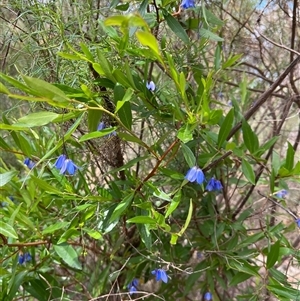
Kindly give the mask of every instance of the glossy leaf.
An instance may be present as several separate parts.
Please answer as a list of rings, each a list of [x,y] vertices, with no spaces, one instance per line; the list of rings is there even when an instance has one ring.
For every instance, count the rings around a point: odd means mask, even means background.
[[[242,123],[243,136],[244,142],[247,148],[252,154],[256,152],[257,151],[259,147],[259,143],[257,135],[253,132],[247,121],[243,120]]]
[[[249,162],[244,159],[242,159],[242,169],[243,173],[246,178],[251,184],[255,185],[255,174],[252,167]]]
[[[17,239],[18,237],[17,233],[16,232],[12,226],[8,224],[3,221],[0,221],[0,232],[3,236]]]
[[[167,13],[163,15],[164,16],[167,23],[170,28],[185,44],[189,44],[190,42],[190,40],[186,32],[181,25],[171,14]]]
[[[233,125],[234,115],[234,111],[235,110],[231,109],[226,116],[223,122],[219,131],[218,138],[218,142],[217,144],[219,149],[222,146],[230,132]]]
[[[61,243],[63,244],[55,245],[53,246],[55,251],[60,258],[69,266],[75,269],[81,270],[82,268],[80,262],[78,261],[78,257],[77,253],[72,246],[66,243]]]

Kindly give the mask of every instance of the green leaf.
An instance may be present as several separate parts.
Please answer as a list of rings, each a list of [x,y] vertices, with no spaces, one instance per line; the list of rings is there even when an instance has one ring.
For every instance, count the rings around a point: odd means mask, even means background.
[[[83,43],[80,43],[81,50],[82,50],[88,60],[92,62],[94,61],[93,57],[87,46]]]
[[[46,112],[39,112],[33,113],[18,119],[18,122],[13,125],[17,126],[19,125],[31,127],[40,126],[46,125],[54,120],[59,117],[59,114],[54,113],[49,111],[48,111]]]
[[[288,141],[288,147],[286,155],[286,159],[284,167],[289,171],[291,171],[293,169],[294,163],[294,158],[295,152],[293,147]]]
[[[239,272],[234,275],[234,276],[231,280],[229,284],[229,286],[235,286],[240,283],[245,281],[251,277],[253,276],[247,273],[241,272]]]
[[[121,15],[117,16],[113,16],[108,18],[104,21],[105,26],[122,26],[124,22],[125,23],[128,22],[128,17],[124,16],[120,16]]]
[[[279,137],[280,136],[277,136],[273,137],[269,140],[257,150],[254,154],[254,156],[258,156],[259,157],[271,148],[277,141]]]
[[[21,83],[13,78],[6,75],[2,73],[0,73],[0,77],[2,78],[9,83],[15,87],[27,93],[30,93],[31,91],[27,86]]]
[[[186,217],[186,219],[185,223],[182,229],[178,232],[178,236],[180,236],[184,233],[188,226],[191,220],[193,211],[193,203],[191,198],[190,203],[187,219]]]
[[[156,224],[156,220],[148,216],[138,216],[131,218],[126,221],[128,223],[145,224]]]
[[[132,201],[134,196],[134,194],[133,192],[125,196],[125,197],[117,206],[114,210],[111,216],[110,221],[113,221],[120,217],[123,212],[128,208]]]
[[[242,169],[243,173],[246,178],[251,184],[255,185],[255,174],[252,168],[252,167],[248,161],[244,159],[242,159]]]
[[[33,180],[37,187],[38,187],[47,192],[53,193],[59,195],[63,193],[63,192],[58,189],[57,189],[51,185],[47,182],[43,180],[40,178],[36,177],[32,174],[31,173],[30,178],[33,179]]]
[[[209,23],[220,26],[223,26],[224,25],[224,21],[223,21],[216,16],[204,6],[203,7],[203,13],[204,13],[206,18]]]
[[[42,233],[43,235],[53,233],[56,231],[66,227],[69,226],[70,222],[56,222],[56,223],[48,227],[42,231]]]
[[[131,130],[132,122],[132,117],[131,106],[129,102],[125,102],[121,108],[120,109],[118,113],[119,117],[122,122],[126,127],[127,129]]]
[[[97,131],[86,134],[80,137],[79,142],[83,142],[89,140],[106,136],[113,132],[118,128],[116,127],[110,127],[112,128],[107,128],[100,131]]]
[[[81,230],[85,232],[92,238],[98,240],[102,238],[102,236],[100,232],[96,230],[84,228]]]
[[[257,276],[260,277],[260,274],[258,273],[259,267],[257,266],[252,266],[245,260],[240,259],[238,260],[230,260],[229,258],[228,263],[228,267],[231,269],[237,270],[237,271],[245,273],[253,276]]]
[[[182,143],[181,142],[181,146],[182,150],[185,160],[190,168],[196,165],[196,159],[192,151],[191,150],[186,144]]]
[[[145,147],[145,143],[137,137],[131,135],[127,133],[121,132],[117,134],[119,135],[118,136],[122,139],[126,141],[129,141],[134,142],[144,147]]]
[[[230,67],[236,63],[236,61],[237,61],[244,55],[242,54],[238,54],[240,55],[235,55],[228,58],[229,59],[222,64],[222,69],[225,69]]]
[[[298,300],[299,296],[299,290],[290,287],[277,285],[267,285],[267,289],[275,295],[280,298],[286,298],[289,300]]]
[[[246,120],[243,120],[242,123],[243,136],[244,142],[247,148],[250,152],[252,154],[257,151],[259,147],[259,143],[257,135],[254,133],[249,125]]]
[[[6,223],[2,221],[0,221],[0,233],[6,237],[10,237],[13,238],[18,239],[18,236],[13,227]]]
[[[116,114],[122,107],[126,102],[130,101],[133,94],[133,90],[129,88],[129,89],[126,90],[125,95],[124,95],[122,100],[118,100],[117,103],[115,111]]]
[[[2,187],[12,180],[18,173],[18,171],[11,171],[1,174],[0,175],[0,187]]]
[[[61,57],[69,60],[83,60],[81,56],[74,54],[72,54],[61,52],[56,53]]]
[[[218,148],[220,148],[227,138],[232,128],[234,119],[234,109],[232,108],[228,113],[223,122],[221,127],[219,131],[218,138]]]
[[[185,44],[189,44],[190,42],[190,40],[186,32],[181,25],[171,14],[167,13],[168,14],[164,14],[165,19],[167,23],[170,28]]]
[[[55,251],[60,258],[69,266],[76,269],[81,270],[82,268],[80,263],[78,260],[78,256],[76,252],[72,246],[66,243],[62,243],[64,244],[55,245],[53,246]]]
[[[9,90],[0,82],[0,93],[6,94],[10,94]]]
[[[200,28],[199,33],[201,37],[209,39],[215,41],[220,42],[224,41],[224,39],[215,34],[208,30],[204,28]]]
[[[268,269],[269,269],[274,266],[279,257],[280,245],[280,240],[277,240],[271,247],[269,253],[267,255],[267,261],[266,265]]]
[[[64,94],[64,92],[55,86],[43,80],[36,78],[34,78],[23,75],[22,77],[29,88],[36,92],[36,95],[43,97],[47,97],[55,102],[63,102],[67,103],[70,101],[68,97]]]
[[[111,81],[115,83],[116,82],[114,77],[112,73],[112,67],[111,65],[105,57],[100,49],[97,49],[97,54],[99,62],[100,65],[97,65],[98,67],[101,66],[101,68],[103,71],[106,77],[111,80]],[[94,69],[98,72],[94,67],[95,63],[93,65]],[[99,74],[101,75],[100,72]]]
[[[181,198],[181,192],[179,192],[181,191],[177,192],[175,196],[173,198],[169,206],[168,207],[167,212],[165,214],[165,218],[166,218],[171,215],[178,206],[180,202]]]
[[[193,127],[191,125],[187,124],[185,124],[178,130],[177,137],[179,139],[184,143],[186,143],[192,140],[193,140]]]
[[[139,30],[139,31],[136,32],[136,36],[139,41],[143,46],[147,46],[155,53],[158,58],[160,58],[160,52],[159,50],[158,43],[155,37],[149,32]]]
[[[3,130],[19,131],[27,131],[28,129],[28,127],[24,126],[12,125],[4,124],[0,124],[0,129]]]

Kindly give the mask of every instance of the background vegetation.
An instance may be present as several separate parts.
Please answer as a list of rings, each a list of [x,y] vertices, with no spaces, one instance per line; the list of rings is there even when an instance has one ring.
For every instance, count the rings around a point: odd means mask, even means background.
[[[11,0],[0,3],[1,78],[0,199],[0,299],[5,301],[16,300],[223,300],[300,300],[300,254],[299,221],[300,159],[299,147],[300,135],[299,111],[300,105],[300,34],[299,1],[195,1],[176,2],[172,0],[114,1],[63,1]],[[194,167],[202,170],[205,180],[200,177],[195,181],[186,173]],[[58,161],[66,155],[67,171],[63,172]],[[207,186],[211,179],[223,187]],[[156,89],[146,89],[151,80]]]

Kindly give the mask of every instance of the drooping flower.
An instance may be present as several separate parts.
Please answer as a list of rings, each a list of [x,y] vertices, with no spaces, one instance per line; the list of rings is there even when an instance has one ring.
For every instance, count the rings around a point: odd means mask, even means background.
[[[203,183],[205,179],[203,171],[199,168],[199,167],[195,166],[188,170],[188,171],[185,177],[185,179],[191,182],[195,182],[195,180],[198,184],[202,184]]]
[[[129,290],[130,295],[131,295],[137,291],[138,281],[139,283],[138,279],[134,278],[128,285],[127,287]]]
[[[24,163],[23,161],[24,165],[25,165],[30,169],[32,169],[35,165],[35,164],[31,159],[27,158],[25,158]]]
[[[206,190],[210,191],[214,191],[221,190],[223,187],[220,181],[215,179],[214,177],[210,179],[206,187]]]
[[[102,121],[98,124],[97,131],[100,131],[106,128],[105,123]]]
[[[295,221],[298,227],[300,228],[300,218],[297,218]]]
[[[284,189],[276,193],[276,196],[279,198],[284,198],[288,193],[288,191]]]
[[[80,168],[76,165],[74,163],[71,159],[66,159],[63,164],[63,165],[60,170],[60,174],[65,174],[66,172],[70,175],[74,175],[77,169],[78,169]]]
[[[154,92],[154,91],[156,87],[153,81],[149,81],[151,82],[147,82],[146,85],[147,89],[153,92]]]
[[[185,9],[186,9],[190,8],[195,7],[195,0],[183,0],[181,4],[181,7]]]
[[[70,175],[74,175],[77,169],[79,169],[80,168],[76,165],[74,163],[71,159],[67,159],[66,155],[63,154],[59,156],[54,165],[54,167],[60,170],[60,174],[65,174],[66,172]]]
[[[204,296],[204,300],[207,301],[211,301],[212,299],[212,294],[210,292],[206,292]]]
[[[21,253],[18,255],[18,263],[21,264],[25,263],[31,260],[32,259],[31,255],[27,252],[25,254]]]
[[[155,274],[156,280],[156,281],[160,281],[161,280],[166,283],[168,282],[168,277],[166,271],[162,269],[156,269],[151,272],[154,276]]]
[[[66,159],[66,155],[63,154],[59,156],[54,165],[57,169],[61,169]]]

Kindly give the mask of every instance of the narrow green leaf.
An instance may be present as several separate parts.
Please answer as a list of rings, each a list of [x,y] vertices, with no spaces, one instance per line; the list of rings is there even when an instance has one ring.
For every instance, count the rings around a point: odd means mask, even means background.
[[[40,126],[45,125],[51,122],[57,118],[60,115],[55,113],[48,111],[44,112],[38,112],[30,114],[26,116],[22,117],[18,119],[17,123],[13,124],[16,126],[20,125],[24,126],[24,125],[29,127]]]
[[[118,100],[117,103],[115,111],[115,115],[116,114],[128,100],[129,102],[133,94],[133,90],[129,88],[129,89],[126,90],[125,95],[124,95],[122,100]]]
[[[73,60],[82,60],[82,57],[78,55],[61,52],[56,53],[61,57],[66,59]]]
[[[267,289],[275,295],[280,298],[286,298],[289,300],[298,300],[299,296],[299,290],[291,287],[276,285],[267,285]]]
[[[143,46],[148,46],[160,59],[160,53],[157,40],[156,39],[150,32],[142,31],[140,30],[136,32],[136,36],[139,41]]]
[[[0,73],[0,77],[18,89],[27,93],[30,93],[31,91],[27,86],[22,83],[21,83],[13,78],[2,73]]]
[[[181,192],[179,191],[173,198],[169,206],[168,207],[167,212],[165,214],[165,218],[166,218],[171,215],[178,206],[180,202],[181,198]]]
[[[192,140],[193,140],[193,129],[191,125],[187,124],[185,124],[178,130],[177,137],[179,139],[184,143],[186,143]]]
[[[272,268],[278,259],[279,257],[280,246],[280,242],[278,239],[271,247],[269,253],[267,255],[267,261],[266,265],[268,269]]]
[[[236,270],[240,272],[246,273],[253,276],[258,276],[259,278],[260,274],[258,273],[259,267],[257,266],[252,266],[245,260],[240,259],[238,260],[228,260],[228,268]]]
[[[242,169],[243,173],[246,178],[251,184],[255,185],[255,174],[252,168],[252,167],[248,161],[244,159],[242,159]]]
[[[214,41],[221,42],[225,40],[212,32],[204,28],[200,28],[199,32],[201,37],[209,39]]]
[[[2,221],[0,221],[0,233],[6,237],[9,237],[17,239],[18,237],[18,236],[13,227],[6,223]]]
[[[80,43],[81,50],[82,50],[88,60],[92,62],[94,61],[93,57],[87,46],[83,43]]]
[[[168,13],[164,15],[166,21],[171,30],[186,44],[190,44],[190,40],[186,32],[181,25],[171,14]]]
[[[110,221],[113,221],[121,216],[122,213],[128,208],[132,201],[134,196],[134,195],[133,191],[132,193],[128,194],[117,206],[114,210],[111,216]]]
[[[247,148],[250,152],[252,154],[258,150],[259,146],[259,141],[257,136],[252,130],[250,126],[246,120],[243,120],[242,123],[243,136],[244,142]]]
[[[19,131],[27,131],[29,130],[27,126],[13,125],[4,124],[0,124],[0,129],[3,130]]]
[[[134,142],[144,147],[145,147],[145,143],[137,137],[131,135],[127,133],[121,132],[117,134],[119,135],[118,136],[122,139],[126,141]]]
[[[53,233],[56,231],[66,227],[71,223],[68,222],[56,222],[56,223],[48,227],[42,231],[42,233],[43,235]]]
[[[271,148],[277,141],[279,137],[280,136],[277,136],[273,137],[269,140],[257,150],[254,154],[254,156],[258,156],[259,157]]]
[[[76,252],[72,246],[67,244],[68,243],[62,243],[64,244],[55,245],[53,246],[55,251],[60,258],[68,265],[73,268],[80,270],[82,269],[81,265],[78,259],[78,256]]]
[[[28,87],[34,91],[39,96],[46,97],[56,102],[69,102],[69,98],[64,94],[64,92],[55,86],[43,80],[36,78],[29,77],[24,75],[22,75],[23,78]]]
[[[128,223],[146,224],[156,224],[156,220],[148,216],[138,216],[131,218],[126,221]]]
[[[181,142],[181,147],[185,160],[190,168],[196,165],[196,159],[192,151],[191,150],[186,144],[182,143]]]
[[[243,282],[253,276],[247,273],[241,272],[239,272],[234,275],[234,276],[231,280],[229,284],[229,286],[235,286],[240,283]]]
[[[31,173],[30,178],[33,179],[33,180],[37,187],[38,187],[44,191],[46,191],[52,193],[57,194],[59,195],[63,193],[63,192],[58,189],[57,189],[52,185],[45,181],[40,178],[36,177],[32,174]]]
[[[286,161],[284,167],[289,171],[291,171],[293,169],[294,163],[294,158],[295,152],[293,147],[288,141],[288,147],[286,155]]]
[[[97,131],[86,134],[80,137],[79,142],[83,142],[89,140],[106,136],[113,132],[118,128],[116,127],[110,127],[112,128],[107,128],[100,131]]]
[[[185,223],[182,229],[178,232],[178,236],[180,236],[184,233],[188,226],[191,220],[193,211],[193,203],[191,199],[190,202],[190,203],[188,215],[186,219]]]
[[[97,54],[99,62],[100,65],[97,66],[101,66],[101,68],[103,71],[106,77],[112,81],[115,82],[115,79],[112,73],[112,67],[111,65],[105,57],[100,49],[97,49]],[[94,68],[94,63],[93,66]],[[97,71],[96,68],[95,70]]]
[[[0,93],[6,94],[10,94],[9,90],[0,82]]]
[[[4,173],[0,174],[0,187],[3,187],[5,185],[11,180],[18,174],[18,171],[11,171]]]
[[[225,141],[231,130],[233,125],[234,117],[234,109],[232,108],[228,113],[223,122],[221,127],[219,131],[218,138],[218,148],[220,148]]]
[[[121,108],[119,109],[118,113],[119,117],[122,122],[126,127],[127,129],[131,130],[132,122],[132,117],[131,106],[129,102],[125,102]]]
[[[107,18],[104,22],[105,26],[122,26],[124,22],[128,22],[128,17],[119,15],[120,16],[114,16]]]

